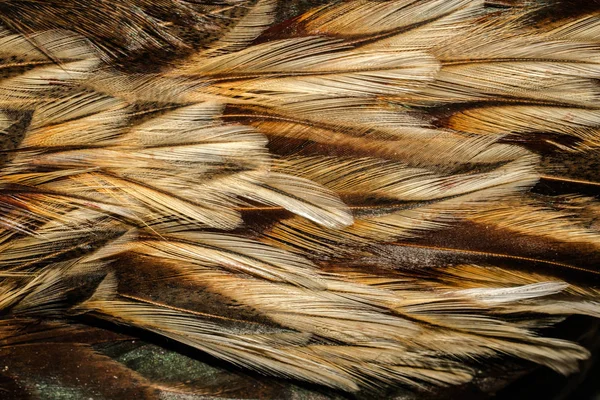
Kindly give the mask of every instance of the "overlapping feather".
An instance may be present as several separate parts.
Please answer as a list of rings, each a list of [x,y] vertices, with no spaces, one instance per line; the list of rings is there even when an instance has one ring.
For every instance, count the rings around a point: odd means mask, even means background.
[[[198,47],[190,55],[150,73],[113,68],[115,48],[98,46],[98,35],[45,29],[30,35],[9,24],[0,34],[0,53],[18,60],[0,64],[0,131],[16,143],[0,165],[0,309],[3,315],[0,338],[18,348],[15,335],[35,319],[67,320],[92,318],[132,326],[185,344],[240,367],[348,391],[398,385],[419,389],[462,384],[481,374],[483,360],[508,358],[532,361],[567,375],[590,353],[577,343],[536,333],[572,313],[598,317],[600,310],[596,285],[568,272],[597,275],[599,229],[597,200],[577,194],[540,194],[538,180],[560,179],[561,157],[553,157],[552,168],[540,160],[550,154],[596,154],[598,147],[598,26],[594,15],[544,28],[530,28],[526,10],[494,10],[477,0],[378,1],[356,0],[322,6],[290,22],[292,36],[261,42],[261,33],[273,24],[276,1],[259,0],[216,40]],[[182,47],[186,38],[154,21],[149,13],[137,23],[158,30],[115,50],[157,45],[161,40]],[[181,10],[203,19],[193,6]],[[557,258],[549,258],[547,249],[556,250]],[[571,182],[588,187],[594,182]]]

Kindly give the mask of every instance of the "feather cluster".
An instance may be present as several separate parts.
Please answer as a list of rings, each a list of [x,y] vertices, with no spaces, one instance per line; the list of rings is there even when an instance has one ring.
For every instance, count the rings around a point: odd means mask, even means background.
[[[83,5],[63,15],[67,1],[0,1],[0,128],[3,143],[0,170],[0,351],[8,366],[4,372],[35,397],[40,387],[25,379],[24,348],[53,342],[130,383],[123,387],[102,389],[108,398],[157,398],[169,391],[93,349],[98,342],[125,340],[96,332],[100,320],[116,335],[127,326],[192,347],[237,367],[350,392],[398,386],[417,390],[464,384],[481,375],[488,363],[523,360],[569,375],[590,352],[578,343],[553,336],[548,328],[574,314],[600,318],[599,274],[600,236],[597,167],[600,143],[600,14],[592,14],[535,25],[536,7],[494,8],[479,0],[353,0],[316,7],[274,29],[277,0],[205,2],[125,0],[115,2],[116,19],[104,18]],[[127,68],[128,56],[166,49],[173,54],[158,68]],[[179,27],[194,20],[186,32]]]

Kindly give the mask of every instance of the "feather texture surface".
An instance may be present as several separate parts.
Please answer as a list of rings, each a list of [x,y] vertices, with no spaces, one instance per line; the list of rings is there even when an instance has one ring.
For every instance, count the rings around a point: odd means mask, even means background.
[[[562,2],[540,1],[525,5],[474,0],[357,0],[284,4],[275,0],[121,0],[90,5],[80,1],[0,1],[0,351],[4,365],[0,387],[10,398],[189,399],[247,397],[252,387],[260,398],[293,398],[292,387],[316,399],[352,395],[362,398],[450,398],[468,390],[486,399],[499,389],[481,383],[490,376],[509,381],[540,367],[564,375],[575,374],[597,350],[596,337],[585,339],[600,316],[600,215],[598,166],[600,161],[600,6],[574,15],[547,17]],[[167,351],[170,365],[210,360],[214,381],[178,374],[160,376],[127,357]],[[573,321],[578,318],[587,324],[582,333]]]

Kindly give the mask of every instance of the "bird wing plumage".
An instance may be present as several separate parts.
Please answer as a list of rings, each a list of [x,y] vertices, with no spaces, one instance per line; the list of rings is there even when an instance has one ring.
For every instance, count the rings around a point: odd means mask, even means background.
[[[53,2],[8,1],[0,4],[0,126],[3,148],[0,171],[0,353],[6,365],[0,383],[26,398],[42,398],[57,381],[79,396],[153,399],[226,393],[225,384],[163,382],[111,353],[112,348],[139,336],[184,345],[244,370],[348,392],[369,392],[393,387],[417,391],[467,384],[502,362],[538,364],[570,375],[591,352],[576,341],[556,337],[550,328],[572,315],[600,318],[599,271],[600,237],[597,166],[600,142],[600,42],[597,12],[541,23],[544,7],[501,7],[478,0],[355,0],[329,3],[282,22],[277,1],[118,1],[96,12],[83,3]],[[162,61],[142,69],[144,53]],[[76,382],[88,372],[97,376],[80,387]],[[28,358],[35,353],[60,364]]]

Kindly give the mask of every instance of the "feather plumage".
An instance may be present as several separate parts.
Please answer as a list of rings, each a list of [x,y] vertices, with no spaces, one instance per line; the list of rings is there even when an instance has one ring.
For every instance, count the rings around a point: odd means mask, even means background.
[[[98,10],[83,2],[0,1],[0,144],[0,352],[6,364],[0,380],[14,398],[43,398],[48,382],[59,382],[68,395],[154,399],[220,397],[227,385],[160,376],[126,361],[136,350],[126,344],[133,336],[165,346],[178,342],[195,359],[211,356],[226,362],[218,370],[241,385],[236,394],[256,383],[246,371],[315,385],[332,397],[343,392],[386,395],[408,390],[416,396],[443,396],[442,387],[453,387],[450,395],[475,388],[487,399],[484,378],[495,375],[501,362],[522,374],[537,364],[566,375],[574,373],[593,351],[568,334],[572,316],[600,317],[598,270],[600,235],[597,170],[600,124],[598,110],[600,61],[597,11],[539,24],[551,4],[497,7],[479,0],[356,0],[306,7],[284,22],[276,17],[292,12],[275,0],[186,1],[182,0],[97,2]],[[55,371],[40,359],[24,361],[49,343],[57,344],[46,356],[68,352]],[[88,385],[76,386],[82,374],[63,364],[82,362],[99,376]],[[281,382],[261,378],[269,399]],[[155,65],[139,62],[148,53]],[[120,381],[111,387],[109,374]],[[144,343],[140,351],[155,351]]]

